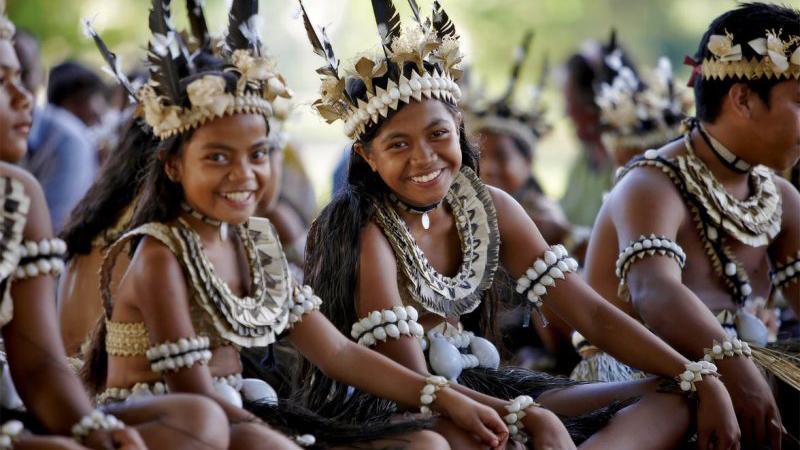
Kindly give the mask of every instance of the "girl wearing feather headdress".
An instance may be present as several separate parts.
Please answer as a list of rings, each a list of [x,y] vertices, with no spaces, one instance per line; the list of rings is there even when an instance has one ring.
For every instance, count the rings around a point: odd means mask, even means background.
[[[611,307],[573,273],[578,266],[562,246],[548,246],[529,217],[510,196],[479,181],[476,152],[466,140],[458,107],[458,42],[453,24],[436,1],[431,20],[422,21],[415,1],[410,2],[416,21],[403,31],[391,0],[373,0],[383,54],[359,59],[352,72],[340,73],[328,39],[314,28],[304,11],[306,28],[315,51],[325,57],[322,98],[313,105],[328,121],[343,120],[346,134],[355,141],[346,190],[328,205],[310,231],[305,280],[327,299],[321,308],[339,328],[361,344],[389,356],[421,374],[435,373],[448,379],[455,389],[502,413],[514,441],[532,440],[534,448],[575,448],[571,436],[583,448],[673,448],[681,441],[689,425],[689,409],[681,395],[655,392],[659,383],[672,381],[677,390],[699,394],[698,426],[701,436],[717,435],[721,448],[728,448],[738,432],[730,402],[710,363],[690,362],[633,320]],[[534,308],[547,307],[599,345],[625,361],[661,377],[638,382],[611,384],[581,384],[526,370],[499,366],[499,356],[491,340],[492,308],[498,295],[509,295],[498,281],[502,269],[512,275],[516,289]],[[305,373],[307,405],[324,414],[344,415],[356,421],[397,407],[358,391],[352,392],[307,366]],[[477,448],[475,441],[440,417],[435,424],[454,448]],[[408,308],[425,330],[424,338],[408,332],[393,311]],[[605,423],[622,405],[627,405],[611,422]]]
[[[201,443],[210,449],[224,449],[228,446],[227,427],[221,409],[207,399],[186,395],[167,397],[111,409],[96,409],[69,365],[59,338],[53,291],[55,278],[63,268],[64,242],[53,237],[43,190],[31,175],[13,166],[27,149],[26,139],[30,127],[32,99],[20,81],[20,66],[11,43],[15,26],[4,16],[5,4],[0,0],[0,160],[0,224],[0,324],[3,339],[0,357],[0,449],[130,449],[160,448],[196,449]]]
[[[275,195],[268,122],[276,97],[289,97],[289,90],[262,48],[258,33],[257,0],[234,0],[227,35],[220,45],[211,45],[198,1],[189,3],[194,38],[188,43],[174,30],[169,15],[169,2],[154,0],[150,17],[151,39],[149,49],[151,80],[133,93],[143,119],[157,141],[127,232],[109,248],[100,276],[105,313],[86,365],[88,379],[99,393],[98,402],[127,404],[142,396],[172,392],[198,393],[218,402],[231,424],[231,449],[345,446],[357,442],[366,448],[384,445],[424,449],[448,449],[446,442],[431,431],[419,431],[417,420],[386,424],[377,417],[354,426],[328,420],[279,399],[263,380],[242,377],[240,350],[267,346],[287,335],[297,349],[333,378],[397,402],[440,410],[465,429],[474,429],[486,445],[497,448],[505,444],[506,429],[496,412],[443,385],[439,378],[425,377],[345,339],[318,310],[323,301],[308,287],[294,283],[274,227],[265,219],[250,217],[264,195]],[[118,283],[111,278],[117,257],[125,251],[132,255],[127,271]],[[96,36],[97,43],[113,68],[115,59]],[[115,70],[123,85],[127,81]]]

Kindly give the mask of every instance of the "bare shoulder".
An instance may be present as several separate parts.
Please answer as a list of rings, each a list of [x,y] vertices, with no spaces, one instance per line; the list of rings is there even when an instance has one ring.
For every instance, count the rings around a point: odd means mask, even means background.
[[[155,238],[146,235],[139,244],[130,264],[128,282],[133,283],[140,301],[157,301],[186,292],[186,283],[182,267],[176,255],[171,251],[167,245]]]
[[[41,193],[42,191],[41,187],[33,175],[29,172],[17,166],[4,162],[0,162],[0,176],[14,178],[22,183],[28,195],[33,195],[38,192]]]
[[[362,230],[356,293],[356,310],[360,317],[374,310],[383,309],[402,304],[399,292],[399,286],[397,276],[397,261],[391,245],[381,229],[375,222],[369,222]]]
[[[485,185],[489,193],[498,215],[498,216],[513,213],[515,207],[522,208],[519,204],[511,195],[504,191],[493,186]]]
[[[394,253],[390,243],[385,235],[379,225],[370,220],[362,230],[361,234],[360,263],[363,268],[369,268],[370,271],[375,271],[394,274],[397,266]]]
[[[783,213],[784,217],[795,218],[800,214],[800,192],[788,181],[780,176],[774,175],[774,179],[783,203]]]
[[[497,216],[498,226],[501,236],[505,236],[509,233],[512,233],[522,228],[530,229],[535,226],[529,216],[522,206],[509,194],[502,190],[492,186],[486,186],[489,192],[494,205]]]
[[[621,207],[628,209],[647,211],[652,209],[663,210],[673,210],[683,204],[680,194],[671,180],[661,169],[654,167],[637,167],[632,169],[620,179],[609,194],[606,200],[609,208],[613,211]]]
[[[49,211],[42,188],[33,175],[25,170],[11,164],[0,162],[0,176],[12,178],[22,183],[24,190],[30,201],[30,205],[26,225],[23,233],[25,238],[31,240],[39,240],[52,237],[53,234]]]

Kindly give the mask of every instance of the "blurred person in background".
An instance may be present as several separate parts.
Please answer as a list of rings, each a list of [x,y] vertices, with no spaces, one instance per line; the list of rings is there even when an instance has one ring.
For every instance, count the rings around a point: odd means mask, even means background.
[[[610,189],[612,178],[612,163],[601,141],[600,112],[595,102],[596,88],[604,78],[604,59],[613,45],[604,45],[595,41],[589,41],[584,44],[579,52],[569,57],[564,67],[565,73],[563,92],[567,115],[572,122],[581,147],[580,152],[568,171],[566,191],[560,202],[569,221],[576,225],[591,226],[602,203],[602,194]]]
[[[33,124],[29,138],[29,150],[24,165],[39,181],[44,190],[55,232],[60,232],[70,211],[86,192],[94,180],[98,165],[97,147],[90,137],[89,127],[98,123],[106,108],[105,87],[99,76],[87,68],[75,62],[65,62],[53,68],[50,73],[47,90],[47,105],[33,109]],[[32,73],[37,72],[38,59],[27,45],[28,50],[18,48],[19,54],[28,53],[21,61],[32,66],[25,68]],[[37,76],[31,76],[32,80],[42,80]],[[35,92],[39,87],[32,86]]]
[[[576,229],[567,220],[559,205],[547,197],[532,170],[539,140],[553,129],[545,119],[546,108],[540,97],[548,71],[545,62],[538,86],[532,88],[524,107],[520,105],[517,89],[522,67],[528,54],[534,32],[530,31],[524,35],[521,45],[515,50],[507,87],[498,99],[488,99],[479,87],[467,87],[467,100],[462,104],[466,111],[465,120],[468,133],[480,145],[480,180],[510,194],[520,203],[548,242],[565,244],[569,252],[582,254],[582,250],[576,249],[574,237]],[[527,329],[529,309],[517,306],[525,303],[520,299],[508,299],[507,310],[499,313],[499,321],[506,349],[514,353],[512,364],[534,369],[567,373],[577,360],[569,344],[570,328],[562,321],[548,315],[551,326],[543,327],[540,321],[534,319],[532,324],[538,331],[534,334]],[[584,248],[588,232],[582,232],[583,237],[580,247]]]

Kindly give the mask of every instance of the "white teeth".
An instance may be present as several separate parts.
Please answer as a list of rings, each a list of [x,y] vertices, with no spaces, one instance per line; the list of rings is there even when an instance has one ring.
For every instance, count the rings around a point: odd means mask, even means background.
[[[442,169],[439,169],[435,171],[425,175],[415,177],[411,177],[413,181],[419,183],[424,183],[430,181],[434,179],[441,173]]]
[[[227,199],[238,202],[242,202],[248,200],[253,193],[250,191],[243,191],[239,192],[233,192],[223,193],[222,196]]]

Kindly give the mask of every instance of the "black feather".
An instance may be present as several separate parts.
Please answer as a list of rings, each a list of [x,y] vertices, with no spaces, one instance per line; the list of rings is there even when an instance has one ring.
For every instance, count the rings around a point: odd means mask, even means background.
[[[372,4],[379,35],[385,53],[388,59],[391,49],[391,45],[394,40],[400,36],[401,30],[401,24],[399,15],[394,5],[392,0],[372,0]]]
[[[521,44],[515,52],[515,59],[512,65],[510,77],[505,93],[501,98],[501,102],[509,101],[512,96],[520,75],[521,69],[529,52],[530,45],[533,37],[533,30],[528,30],[524,36]]]
[[[333,51],[332,45],[325,32],[324,28],[322,29],[321,36],[317,34],[316,30],[307,13],[302,1],[300,1],[301,11],[303,16],[305,29],[309,40],[315,53],[326,60],[326,65],[317,70],[318,73],[330,75],[338,79],[338,62]]]
[[[201,48],[208,48],[211,42],[211,38],[208,30],[207,23],[205,18],[201,0],[187,0],[186,4],[191,32]]]
[[[608,54],[609,53],[615,49],[616,49],[618,45],[617,42],[617,32],[615,28],[612,28],[610,35],[607,50]]]
[[[135,98],[135,90],[131,84],[127,76],[119,70],[117,70],[118,60],[116,54],[111,51],[100,37],[91,26],[91,25],[88,21],[84,21],[85,29],[92,38],[103,58],[106,62],[120,84],[127,92],[130,96]]]
[[[409,5],[412,11],[415,21],[421,25],[423,25],[420,14],[420,10],[418,5],[415,0],[408,0]]]
[[[539,93],[543,92],[545,86],[547,81],[550,69],[549,55],[545,54],[540,71],[540,75],[539,80],[537,85]]]
[[[157,83],[157,89],[159,93],[167,98],[173,105],[180,105],[182,96],[179,85],[180,75],[180,66],[177,59],[181,57],[180,53],[174,57],[168,49],[163,56],[157,52],[151,41],[149,45],[148,60],[150,67],[151,79]],[[177,34],[171,25],[170,12],[170,0],[153,0],[149,17],[149,26],[154,39],[157,34],[169,39],[177,39]]]
[[[433,17],[432,21],[433,27],[436,32],[439,39],[443,39],[446,37],[450,37],[457,38],[458,36],[454,25],[442,7],[438,0],[433,1]]]
[[[251,49],[255,50],[257,54],[260,50],[260,39],[257,34],[259,30],[249,29],[249,25],[251,18],[258,15],[258,0],[233,0],[229,15],[229,20],[228,33],[226,39],[227,48],[231,51],[239,49]],[[248,28],[250,32],[245,32]]]

